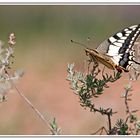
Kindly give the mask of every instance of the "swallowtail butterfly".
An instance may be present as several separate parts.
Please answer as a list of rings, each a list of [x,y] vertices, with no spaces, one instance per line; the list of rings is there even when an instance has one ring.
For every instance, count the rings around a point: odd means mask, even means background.
[[[95,49],[91,49],[87,48],[85,50],[86,54],[90,57],[91,61],[93,60],[95,61],[95,60],[103,64],[110,69],[116,69],[120,72],[122,72],[122,70],[126,72],[128,72],[133,65],[135,64],[140,65],[140,62],[137,61],[136,56],[137,51],[136,48],[136,44],[137,46],[139,42],[138,41],[140,34],[140,24],[136,25],[134,25],[127,28],[126,28],[110,37],[102,43]]]

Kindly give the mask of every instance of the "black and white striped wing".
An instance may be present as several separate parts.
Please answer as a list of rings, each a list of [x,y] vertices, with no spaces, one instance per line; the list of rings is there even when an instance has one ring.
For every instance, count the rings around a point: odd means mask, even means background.
[[[96,50],[100,53],[101,53],[110,57],[110,59],[117,65],[115,66],[120,66],[127,70],[129,70],[131,65],[134,63],[140,64],[139,63],[135,61],[135,45],[140,35],[140,24],[137,25],[134,25],[124,29],[122,31],[118,32],[112,36],[107,40],[106,40],[101,44],[99,46]]]

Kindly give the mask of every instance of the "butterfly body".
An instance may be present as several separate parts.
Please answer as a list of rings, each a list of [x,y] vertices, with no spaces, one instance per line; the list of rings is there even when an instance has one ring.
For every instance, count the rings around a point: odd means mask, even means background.
[[[91,49],[87,48],[85,50],[87,55],[93,60],[95,60],[103,64],[108,67],[108,68],[113,70],[116,69],[119,71],[123,71],[128,72],[133,65],[134,63],[140,65],[140,62],[137,62],[136,53],[136,45],[138,45],[139,44],[138,39],[139,41],[140,31],[140,24],[136,25],[134,25],[127,28],[126,28],[110,37],[102,43],[95,49]]]

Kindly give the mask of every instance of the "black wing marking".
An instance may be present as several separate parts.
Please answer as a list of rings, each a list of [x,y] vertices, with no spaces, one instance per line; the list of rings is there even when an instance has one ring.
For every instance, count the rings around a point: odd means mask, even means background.
[[[132,51],[134,51],[133,48],[135,42],[139,36],[140,34],[140,24],[136,25],[134,25],[127,28],[126,28],[120,32],[118,32],[114,35],[108,39],[109,44],[108,48],[107,55],[113,57],[111,58],[116,64],[116,65],[120,66],[126,69],[128,69],[128,66],[131,66],[134,61],[136,64],[140,64],[140,63],[135,61],[135,57],[134,53],[129,53]]]

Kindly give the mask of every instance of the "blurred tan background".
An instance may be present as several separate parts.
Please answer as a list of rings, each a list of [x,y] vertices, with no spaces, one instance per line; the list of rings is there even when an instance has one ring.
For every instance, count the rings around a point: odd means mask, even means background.
[[[55,117],[59,126],[61,127],[63,135],[87,135],[92,133],[96,130],[103,126],[107,126],[106,118],[97,113],[98,114],[91,113],[88,109],[84,110],[80,105],[77,97],[70,88],[69,83],[66,79],[67,73],[67,64],[74,62],[77,70],[84,70],[84,61],[87,59],[83,48],[71,43],[70,40],[72,39],[85,44],[90,44],[90,48],[94,48],[104,40],[116,32],[128,26],[140,23],[139,17],[140,15],[140,6],[109,6],[105,5],[103,6],[91,5],[83,6],[73,5],[69,6],[53,5],[31,6],[26,5],[8,6],[0,5],[0,39],[4,41],[6,46],[8,34],[13,31],[16,35],[15,61],[13,65],[13,69],[23,68],[25,70],[25,74],[19,82],[17,86],[40,111],[51,120]],[[46,135],[50,134],[48,128],[18,95],[15,90],[14,90],[9,93],[7,102],[1,103],[0,106],[0,135]],[[114,124],[117,118],[125,117],[124,102],[120,97],[124,90],[124,86],[129,83],[128,78],[128,74],[124,74],[122,78],[116,82],[110,85],[110,88],[105,90],[105,92],[103,96],[95,101],[97,106],[107,107],[111,107],[118,112],[112,119]],[[139,109],[140,104],[139,101],[140,94],[139,81],[137,81],[132,83],[134,92],[131,104],[131,108]],[[91,37],[91,41],[87,42],[87,37]]]

